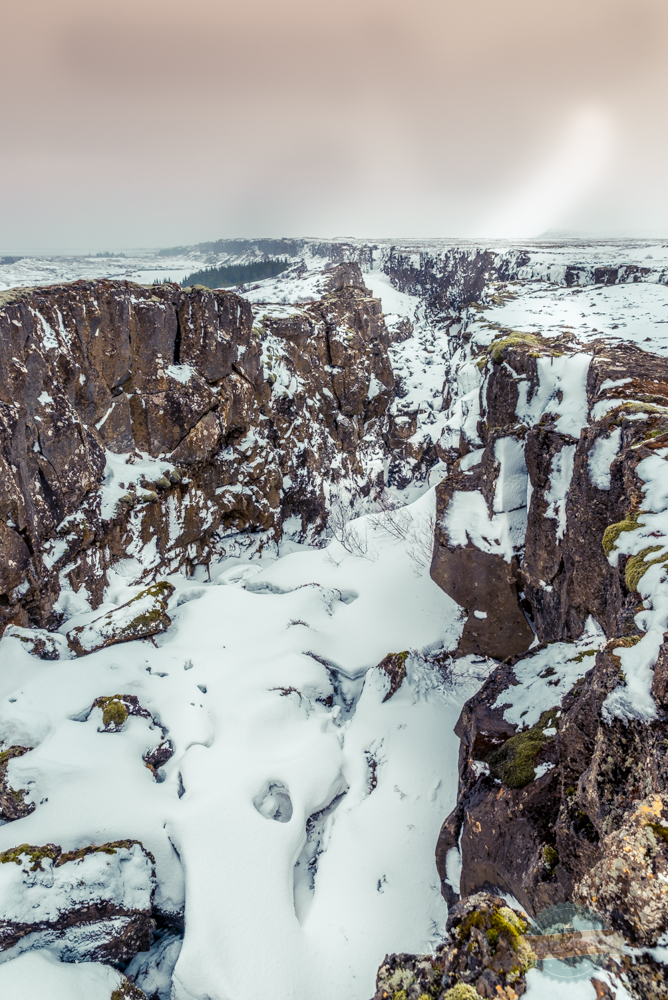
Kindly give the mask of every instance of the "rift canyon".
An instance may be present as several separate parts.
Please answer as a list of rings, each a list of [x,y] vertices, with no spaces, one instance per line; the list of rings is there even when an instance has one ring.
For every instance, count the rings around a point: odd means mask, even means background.
[[[315,1000],[553,1000],[666,1000],[668,986],[668,247],[659,241],[490,243],[289,239],[220,241],[141,257],[3,258],[0,262],[0,508],[0,996],[9,1000]],[[270,274],[227,289],[186,283],[187,273]]]

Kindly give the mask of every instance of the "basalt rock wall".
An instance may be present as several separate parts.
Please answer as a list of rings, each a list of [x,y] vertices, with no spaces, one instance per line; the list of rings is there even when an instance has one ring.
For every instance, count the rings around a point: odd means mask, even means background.
[[[664,453],[668,440],[668,361],[629,345],[592,344],[584,351],[569,341],[545,343],[508,336],[473,357],[482,373],[478,441],[465,441],[451,473],[437,488],[437,523],[431,576],[470,612],[457,652],[483,654],[503,661],[464,708],[456,728],[460,743],[458,802],[442,829],[436,855],[446,897],[452,902],[483,890],[500,889],[513,895],[532,916],[556,904],[574,902],[598,912],[636,948],[653,948],[668,920],[667,898],[662,882],[668,859],[668,773],[666,769],[666,642],[651,660],[654,709],[615,715],[609,699],[628,684],[619,653],[636,647],[648,629],[643,619],[653,600],[643,600],[633,562],[653,557],[651,545],[635,556],[608,559],[619,532],[633,530],[647,502],[638,464]],[[638,996],[659,997],[666,986],[663,969],[648,954],[626,971]],[[455,891],[448,876],[447,854],[458,849],[462,878]],[[525,711],[508,712],[522,686],[529,688]],[[585,642],[592,621],[600,631]],[[579,407],[573,392],[579,378]]]
[[[296,517],[303,534],[317,534],[326,524],[328,490],[342,480],[351,494],[368,492],[389,453],[392,426],[384,415],[395,385],[387,353],[389,339],[379,304],[364,286],[357,264],[329,268],[324,298],[297,308],[266,310],[256,323],[249,303],[231,292],[163,285],[147,287],[112,281],[84,282],[4,293],[0,302],[0,580],[0,624],[52,626],[59,620],[53,609],[63,588],[84,592],[94,608],[101,601],[108,567],[119,557],[135,556],[145,577],[208,562],[219,539],[238,533],[263,531],[279,538],[285,518]]]

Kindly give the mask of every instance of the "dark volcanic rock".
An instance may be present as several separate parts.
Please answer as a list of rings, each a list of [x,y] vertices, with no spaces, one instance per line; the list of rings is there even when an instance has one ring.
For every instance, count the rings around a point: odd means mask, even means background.
[[[7,776],[8,765],[12,759],[21,756],[30,751],[32,747],[12,746],[0,753],[0,820],[8,822],[23,818],[35,810],[35,803],[25,803],[23,790],[15,790],[9,784]]]
[[[109,565],[133,552],[154,553],[144,561],[143,579],[208,562],[229,535],[260,530],[278,539],[285,518],[298,516],[305,536],[313,537],[327,525],[327,485],[343,480],[350,494],[368,495],[378,469],[389,457],[387,405],[394,395],[394,378],[386,350],[391,341],[379,303],[364,286],[358,264],[344,263],[325,271],[325,297],[289,312],[261,306],[255,319],[249,303],[231,292],[166,285],[144,287],[125,282],[91,281],[1,293],[0,306],[0,632],[5,625],[52,627],[60,623],[51,611],[64,579],[76,592],[83,588],[93,608],[101,602]],[[113,488],[105,471],[105,451],[126,456],[127,475],[117,471]],[[409,442],[400,442],[393,458],[404,456],[411,467],[424,461]],[[132,471],[143,455],[156,459],[150,481]]]

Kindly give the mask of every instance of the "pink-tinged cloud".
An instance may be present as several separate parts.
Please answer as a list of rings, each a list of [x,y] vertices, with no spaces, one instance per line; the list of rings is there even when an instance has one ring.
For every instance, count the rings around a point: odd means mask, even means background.
[[[0,88],[4,113],[0,154],[0,250],[34,247],[163,245],[231,235],[526,235],[551,227],[668,231],[668,198],[665,192],[668,7],[664,0],[563,0],[560,4],[525,0],[381,0],[215,2],[211,0],[116,0],[14,0],[4,12]]]

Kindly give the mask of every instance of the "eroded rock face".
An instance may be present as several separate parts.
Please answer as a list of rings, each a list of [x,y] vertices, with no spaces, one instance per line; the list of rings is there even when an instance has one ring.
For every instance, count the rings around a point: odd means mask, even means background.
[[[141,554],[145,578],[207,562],[222,540],[240,532],[264,531],[279,538],[285,518],[298,517],[304,536],[315,536],[327,523],[329,493],[341,481],[348,496],[367,495],[389,454],[387,407],[395,388],[387,351],[390,340],[378,302],[364,286],[358,264],[341,264],[323,272],[324,297],[288,309],[269,304],[252,311],[249,302],[230,292],[99,281],[4,293],[0,302],[0,626],[55,626],[60,619],[51,610],[63,587],[84,591],[93,608],[102,600],[108,567],[119,558]]]
[[[642,639],[643,604],[636,588],[652,557],[651,537],[640,554],[608,560],[621,534],[636,528],[645,485],[636,469],[667,445],[668,361],[627,345],[593,344],[585,358],[568,339],[553,342],[517,335],[494,341],[478,362],[486,377],[481,384],[477,426],[469,421],[449,475],[437,488],[439,510],[431,577],[470,612],[458,651],[482,653],[503,661],[463,710],[456,729],[460,742],[458,805],[442,827],[436,856],[448,902],[494,888],[512,893],[532,916],[566,900],[585,904],[638,948],[654,948],[665,925],[663,801],[668,790],[665,749],[666,664],[665,641],[655,662],[652,685],[657,717],[617,718],[606,709],[607,700],[626,683],[618,653]],[[638,997],[663,995],[664,970],[647,954],[625,970]],[[520,610],[533,633],[513,648],[503,627]],[[448,882],[446,856],[459,846],[462,869],[459,886]],[[579,378],[580,407],[562,405]],[[587,649],[583,636],[593,623],[602,630]],[[513,540],[514,522],[523,506],[524,525]],[[508,578],[505,588],[494,575],[502,561]],[[516,692],[523,687],[528,691],[522,703]]]
[[[0,894],[2,918],[0,922],[0,949],[5,950],[52,946],[68,961],[98,961],[124,965],[138,952],[149,949],[153,930],[152,903],[155,886],[154,858],[136,841],[121,841],[67,852],[52,843],[37,848],[25,844],[0,854]]]

